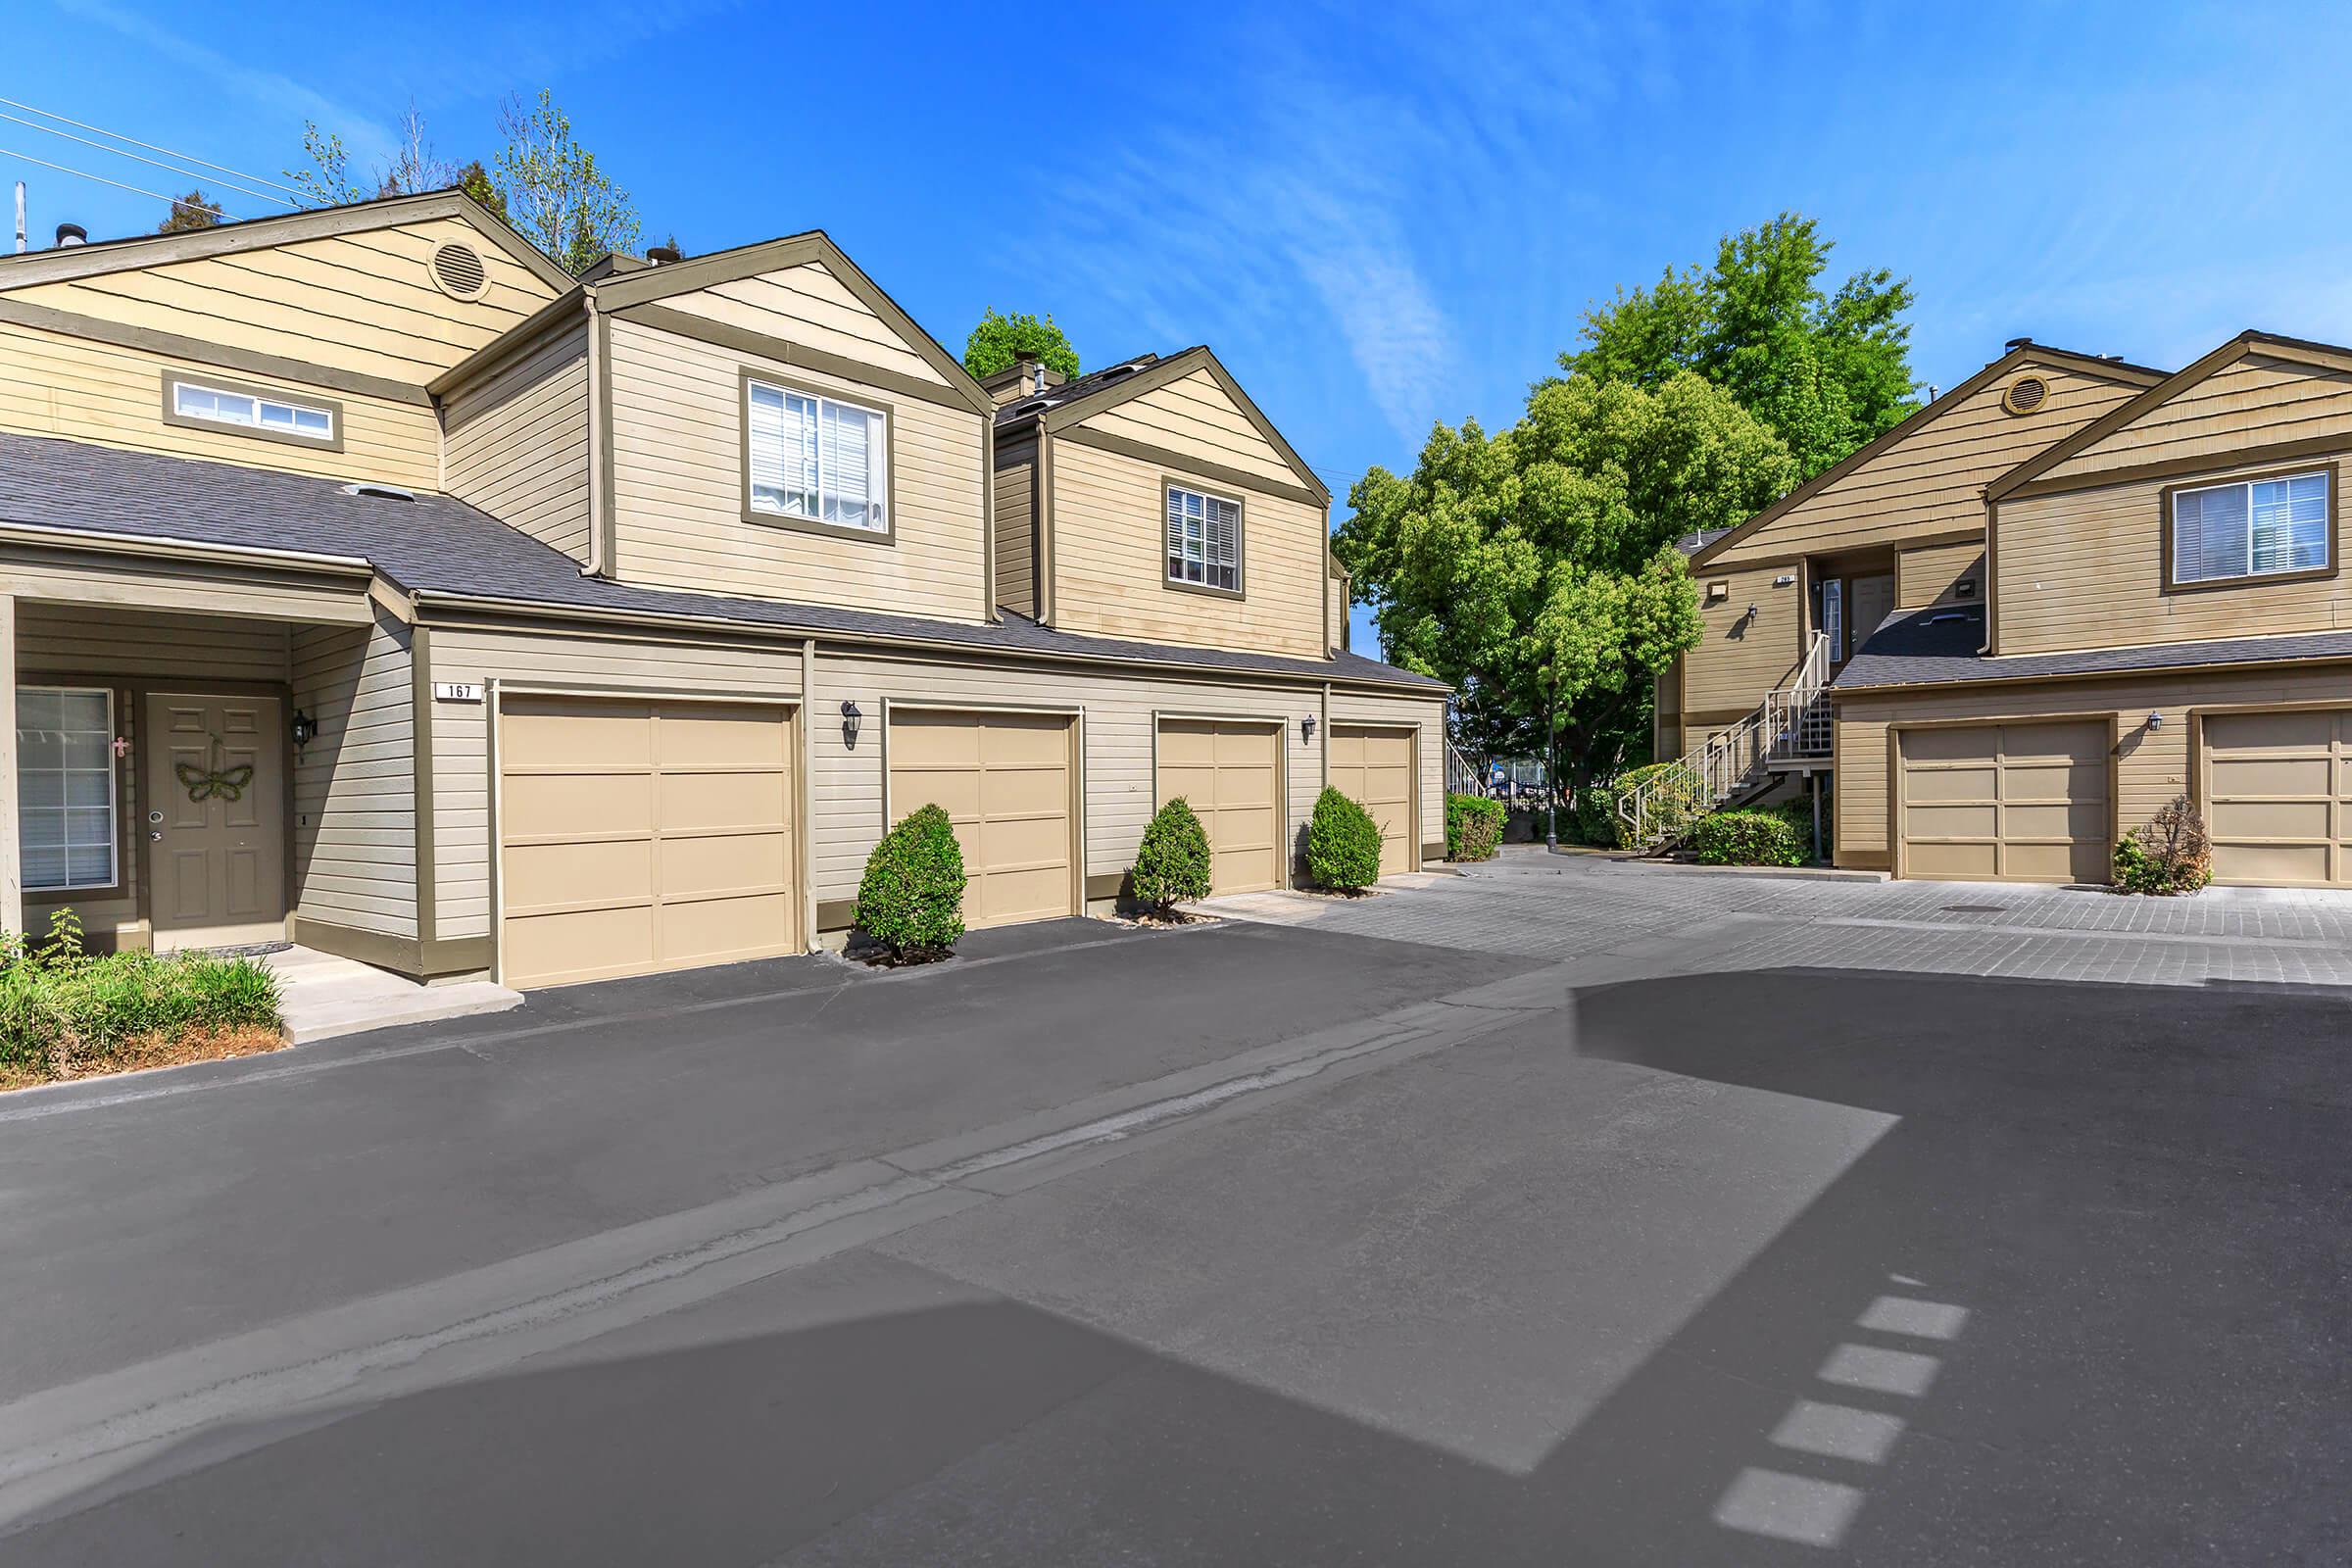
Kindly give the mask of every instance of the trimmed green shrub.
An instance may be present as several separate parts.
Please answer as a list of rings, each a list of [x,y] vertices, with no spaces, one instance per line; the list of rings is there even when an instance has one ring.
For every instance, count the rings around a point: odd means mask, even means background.
[[[2115,885],[2127,892],[2165,896],[2193,893],[2211,881],[2211,844],[2203,818],[2183,794],[2161,808],[2147,823],[2132,831],[2118,846],[2114,857]]]
[[[948,813],[937,805],[926,805],[893,825],[869,857],[858,891],[854,923],[886,949],[894,962],[924,961],[947,956],[965,931],[960,911],[966,877],[960,848]]]
[[[1592,786],[1581,794],[1585,797],[1598,797],[1587,807],[1580,796],[1580,825],[1590,816],[1594,831],[1588,841],[1627,849],[1634,848],[1631,829],[1620,808],[1636,790],[1655,779],[1660,781],[1647,800],[1650,822],[1669,836],[1680,831],[1711,804],[1699,775],[1677,760],[1647,764],[1625,771],[1604,785]]]
[[[69,909],[53,913],[49,938],[36,947],[14,935],[0,942],[0,1067],[26,1074],[59,1078],[107,1061],[142,1041],[177,1042],[193,1034],[245,1027],[275,1028],[279,1022],[279,985],[273,973],[251,958],[189,955],[162,957],[139,950],[93,956],[83,950],[79,922]]]
[[[1809,821],[1801,827],[1788,810],[1776,808],[1721,810],[1701,818],[1691,830],[1688,843],[1701,863],[1729,865],[1792,866],[1804,864],[1809,847]]]
[[[1305,858],[1310,876],[1317,885],[1334,891],[1356,892],[1372,885],[1380,876],[1381,835],[1377,824],[1363,806],[1332,787],[1324,788],[1310,815]]]
[[[1165,915],[1175,904],[1207,898],[1211,885],[1211,851],[1204,828],[1186,799],[1179,797],[1166,802],[1154,815],[1143,835],[1131,876],[1132,896],[1146,908]]]
[[[1507,808],[1501,802],[1478,796],[1448,794],[1446,807],[1446,830],[1447,858],[1454,861],[1477,861],[1492,858],[1497,851],[1507,816]]]

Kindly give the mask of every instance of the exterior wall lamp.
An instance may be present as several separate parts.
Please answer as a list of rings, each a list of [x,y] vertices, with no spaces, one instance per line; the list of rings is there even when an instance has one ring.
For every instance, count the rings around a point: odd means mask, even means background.
[[[318,735],[319,727],[318,721],[304,710],[297,708],[290,721],[290,735],[293,745],[299,750],[307,747]]]
[[[1302,744],[1311,745],[1317,725],[1317,717],[1313,714],[1306,714],[1300,718],[1300,729]]]
[[[855,750],[861,723],[861,713],[855,701],[845,700],[841,704],[842,731],[846,748]]]
[[[2160,711],[2151,711],[2146,718],[2146,727],[2151,730],[2161,729],[2164,723],[2164,714]]]

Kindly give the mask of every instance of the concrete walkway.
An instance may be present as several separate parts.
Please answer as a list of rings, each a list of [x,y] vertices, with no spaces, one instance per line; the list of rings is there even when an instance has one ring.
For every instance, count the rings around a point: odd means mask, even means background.
[[[281,988],[281,1016],[288,1041],[303,1044],[382,1028],[500,1012],[522,1004],[520,993],[485,981],[428,987],[358,961],[296,946],[265,956],[261,961],[276,975]]]

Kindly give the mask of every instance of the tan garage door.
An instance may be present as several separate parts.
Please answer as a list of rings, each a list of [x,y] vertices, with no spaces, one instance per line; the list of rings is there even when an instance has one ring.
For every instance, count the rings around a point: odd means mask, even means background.
[[[1212,851],[1212,892],[1221,895],[1281,887],[1287,858],[1283,841],[1285,813],[1280,809],[1280,723],[1164,719],[1159,722],[1156,752],[1155,803],[1160,805],[1183,796],[1200,818]]]
[[[798,856],[794,842],[793,733],[790,710],[777,706],[511,696],[501,702],[499,737],[502,974],[510,986],[534,987],[690,967],[800,952]]]
[[[2203,721],[2207,813],[2216,882],[2260,885],[2344,885],[2352,880],[2352,710],[2209,715]]]
[[[1382,875],[1413,869],[1415,819],[1413,808],[1414,781],[1414,731],[1335,723],[1329,740],[1329,783],[1366,808],[1382,829]]]
[[[2103,882],[2109,879],[2108,721],[1978,725],[1899,731],[1902,818],[1901,874],[1936,879],[2041,882]]]
[[[964,921],[970,929],[1077,913],[1071,808],[1073,719],[1065,716],[892,710],[889,736],[890,813],[894,821],[928,803],[944,807],[955,824],[967,868]]]

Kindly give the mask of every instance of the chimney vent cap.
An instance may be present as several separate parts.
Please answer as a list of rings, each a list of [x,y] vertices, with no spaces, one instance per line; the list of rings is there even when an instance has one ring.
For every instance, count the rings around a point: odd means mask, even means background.
[[[55,228],[55,242],[58,247],[77,246],[87,242],[87,231],[81,224],[71,222],[61,222]]]

